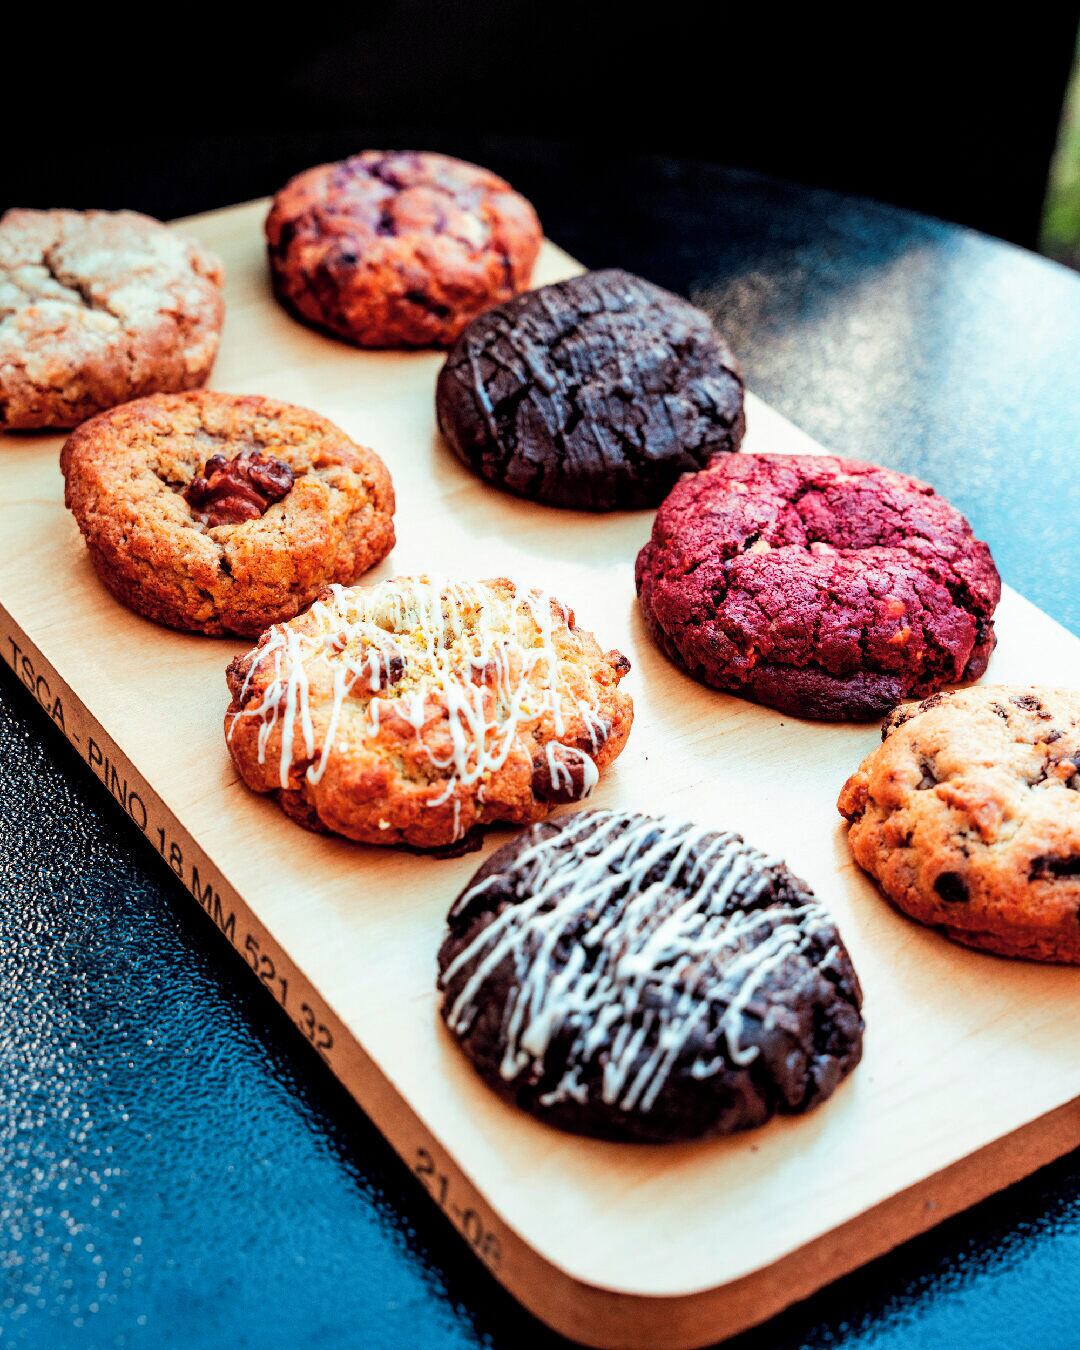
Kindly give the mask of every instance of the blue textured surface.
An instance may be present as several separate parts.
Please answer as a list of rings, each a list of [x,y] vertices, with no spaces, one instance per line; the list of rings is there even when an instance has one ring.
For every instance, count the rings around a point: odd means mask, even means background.
[[[401,1164],[5,668],[0,693],[0,1347],[403,1346],[556,1345],[475,1263]],[[621,264],[698,296],[719,316],[759,393],[831,447],[924,475],[967,511],[992,546],[1007,580],[1079,631],[1076,524],[1080,517],[1080,279],[1010,248],[898,212],[699,166],[596,161],[569,205],[562,181],[574,164],[516,166],[543,210],[550,233],[591,264]],[[1068,1347],[1080,1344],[1080,1156],[1073,1155],[730,1344],[744,1350],[772,1347]]]

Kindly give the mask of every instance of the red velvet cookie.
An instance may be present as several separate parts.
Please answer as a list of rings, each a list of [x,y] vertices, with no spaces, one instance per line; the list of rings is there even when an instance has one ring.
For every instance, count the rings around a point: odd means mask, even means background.
[[[950,683],[981,677],[994,646],[993,613],[1000,596],[1000,580],[987,546],[975,538],[966,519],[926,484],[890,470],[830,456],[744,454],[720,458],[710,469],[681,480],[658,512],[650,539],[637,558],[637,587],[645,623],[661,649],[698,680],[795,715],[832,721],[877,718],[903,699],[930,694]]]
[[[266,225],[272,281],[279,300],[300,319],[363,347],[448,346],[476,314],[526,289],[543,235],[533,207],[497,175],[473,165],[434,153],[366,151],[343,161],[313,168],[293,178],[275,197]]]

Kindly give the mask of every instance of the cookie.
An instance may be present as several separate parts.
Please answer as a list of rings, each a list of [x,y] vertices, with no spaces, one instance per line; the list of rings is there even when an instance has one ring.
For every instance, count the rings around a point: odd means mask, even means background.
[[[255,648],[229,665],[231,703],[225,721],[228,744],[240,776],[250,789],[275,796],[286,813],[299,822],[365,843],[460,851],[479,845],[482,827],[495,822],[530,823],[548,814],[556,804],[584,799],[624,746],[632,721],[632,699],[618,687],[630,664],[618,651],[602,652],[592,634],[576,627],[573,611],[540,590],[520,589],[507,578],[468,583],[419,577],[394,579],[369,587],[331,588],[304,616],[266,631]]]
[[[131,212],[13,209],[0,217],[0,430],[74,426],[98,412],[145,394],[193,389],[204,384],[215,358],[223,317],[223,267],[214,256],[152,218]]]
[[[259,635],[269,624],[292,618],[332,582],[350,583],[382,559],[394,545],[394,495],[389,474],[377,454],[354,443],[331,422],[305,409],[263,398],[205,391],[148,397],[103,413],[80,426],[66,441],[61,454],[66,504],[74,514],[99,577],[116,597],[140,614],[171,627],[209,634]]]
[[[537,825],[501,848],[483,865],[452,906],[438,960],[443,1020],[486,1082],[502,1095],[552,1125],[604,1138],[662,1142],[725,1133],[762,1124],[775,1113],[801,1113],[827,1097],[861,1059],[861,992],[852,963],[829,915],[783,863],[748,846],[739,835],[631,812],[585,811]]]
[[[719,453],[738,450],[745,428],[742,375],[732,353],[704,313],[676,296],[624,271],[610,270],[582,275],[526,294],[475,319],[450,352],[437,382],[437,422],[454,453],[481,477],[513,493],[555,506],[603,511],[657,506],[682,474],[700,469]]]
[[[666,655],[699,681],[797,716],[837,721],[877,718],[904,698],[929,694],[950,683],[981,677],[995,644],[993,615],[1000,596],[1000,580],[987,546],[974,538],[965,517],[923,482],[867,463],[821,455],[742,454],[727,457],[677,485],[656,515],[651,538],[637,557],[636,577],[642,615],[653,638]]]
[[[448,346],[477,313],[520,292],[527,285],[543,236],[533,207],[497,175],[476,166],[435,153],[366,151],[343,161],[313,168],[293,178],[276,196],[265,225],[272,281],[277,298],[299,319],[362,347]]]
[[[837,807],[849,823],[848,840],[853,857],[901,911],[966,945],[1005,955],[1045,961],[1080,963],[1080,692],[1031,687],[981,686],[935,696],[895,710],[885,722],[882,741],[844,785]]]

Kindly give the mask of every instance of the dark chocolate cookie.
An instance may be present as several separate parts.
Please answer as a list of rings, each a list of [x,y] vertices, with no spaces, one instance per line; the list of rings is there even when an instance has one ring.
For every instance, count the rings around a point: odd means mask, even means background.
[[[995,644],[993,613],[1000,597],[1000,580],[988,549],[958,511],[923,482],[865,463],[828,456],[744,454],[726,458],[677,485],[656,516],[651,540],[637,556],[637,587],[646,624],[661,650],[699,680],[798,716],[831,720],[878,718],[902,699],[930,694],[951,683],[981,677]]]
[[[440,429],[457,456],[484,478],[516,494],[557,506],[600,511],[657,506],[681,474],[702,469],[717,453],[738,450],[745,427],[742,377],[733,355],[705,314],[677,296],[621,270],[590,273],[534,291],[484,313],[469,325],[450,352],[437,383],[437,412]]]
[[[660,1142],[725,1133],[761,1124],[775,1113],[802,1113],[829,1095],[861,1059],[861,991],[852,963],[831,919],[809,890],[780,860],[764,856],[736,835],[632,812],[586,811],[536,825],[493,854],[454,903],[438,959],[443,1019],[485,1081],[506,1098],[555,1126],[600,1137]]]

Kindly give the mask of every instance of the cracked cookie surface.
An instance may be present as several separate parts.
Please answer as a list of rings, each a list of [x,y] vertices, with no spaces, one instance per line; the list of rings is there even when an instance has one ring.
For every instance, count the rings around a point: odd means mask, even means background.
[[[228,745],[241,778],[253,791],[272,794],[289,816],[310,828],[331,831],[360,842],[459,852],[478,845],[482,827],[496,822],[529,823],[549,814],[556,804],[583,799],[624,746],[634,716],[631,698],[618,687],[630,664],[618,651],[602,652],[592,634],[577,627],[573,611],[541,590],[520,589],[507,578],[460,583],[420,575],[349,588],[332,587],[302,616],[266,631],[255,648],[232,662],[226,675],[232,700],[224,722]]]
[[[880,716],[902,699],[931,693],[951,683],[979,678],[995,645],[993,615],[1000,596],[1000,580],[986,544],[976,539],[964,517],[929,486],[907,476],[861,462],[830,456],[743,454],[719,458],[710,468],[679,483],[658,511],[650,540],[639,553],[635,574],[643,618],[658,647],[696,679],[797,716],[830,720],[862,720]]]
[[[132,212],[12,209],[0,217],[0,430],[73,426],[96,413],[142,395],[197,388],[205,382],[215,358],[223,317],[223,270],[217,258],[154,219]]]
[[[362,347],[448,346],[477,313],[522,291],[528,283],[543,237],[533,206],[496,175],[472,164],[434,153],[366,151],[340,162],[315,167],[292,178],[275,198],[265,226],[273,287],[280,302],[302,320]]]
[[[440,429],[454,453],[480,476],[520,496],[558,506],[601,511],[657,506],[681,474],[701,469],[717,454],[738,449],[745,427],[742,377],[733,355],[706,315],[679,297],[624,271],[608,269],[540,288],[479,316],[459,338],[439,376],[436,401]]]
[[[552,1125],[601,1137],[659,1142],[720,1134],[762,1124],[775,1113],[799,1114],[825,1099],[859,1062],[862,1044],[861,993],[853,966],[831,918],[806,886],[779,860],[750,847],[736,834],[631,812],[585,811],[540,824],[503,846],[482,866],[452,905],[438,961],[443,1020],[486,1082],[504,1097]]]
[[[884,722],[882,743],[844,784],[837,806],[849,824],[848,841],[854,858],[898,908],[919,922],[938,927],[957,942],[1006,956],[1080,964],[1080,692],[1020,686],[980,686],[937,695],[916,704],[898,707]]]
[[[293,617],[331,582],[350,583],[382,559],[394,545],[394,494],[388,470],[374,452],[354,443],[334,424],[308,410],[261,397],[204,391],[147,397],[108,411],[82,424],[66,441],[61,454],[66,504],[74,514],[99,577],[118,598],[140,614],[171,627],[209,634],[259,635],[267,625]]]

